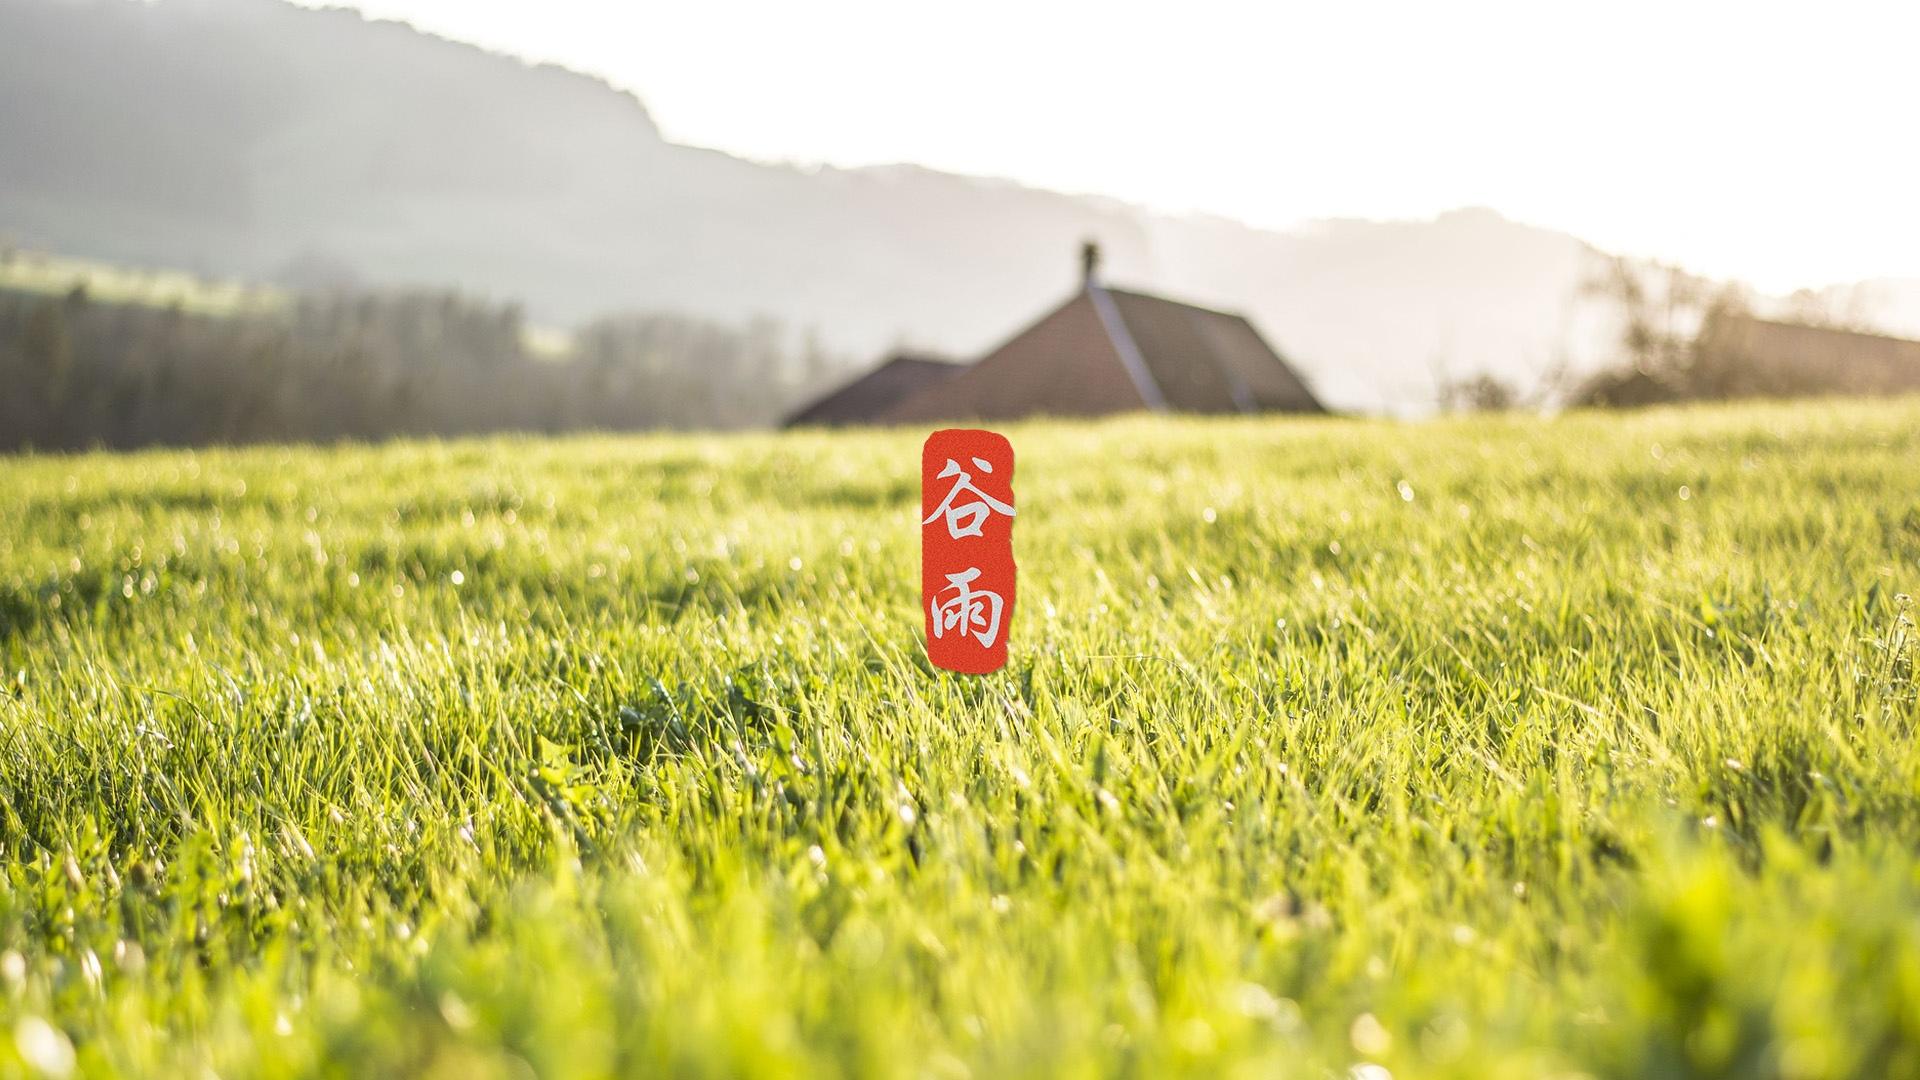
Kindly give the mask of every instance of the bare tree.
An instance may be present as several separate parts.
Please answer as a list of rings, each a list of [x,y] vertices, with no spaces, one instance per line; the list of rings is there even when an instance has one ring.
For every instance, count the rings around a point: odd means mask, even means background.
[[[1751,303],[1744,288],[1711,280],[1667,264],[1649,264],[1614,255],[1583,285],[1584,294],[1613,304],[1619,318],[1618,357],[1614,363],[1581,383],[1571,394],[1574,405],[1622,407],[1686,399],[1725,396],[1727,371],[1704,355],[1699,345],[1703,333],[1718,317],[1748,312]]]

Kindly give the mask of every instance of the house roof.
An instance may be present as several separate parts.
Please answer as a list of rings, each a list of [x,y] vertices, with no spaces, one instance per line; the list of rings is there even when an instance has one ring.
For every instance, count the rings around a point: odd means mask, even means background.
[[[873,422],[887,408],[920,390],[945,381],[965,370],[965,365],[941,358],[903,353],[894,355],[875,368],[817,399],[790,415],[786,421],[786,426],[830,426]]]
[[[914,393],[877,417],[879,422],[927,422],[969,419],[1005,418],[1037,414],[1088,416],[1139,410],[1148,407],[1087,293],[1082,292],[1047,314],[950,380]]]
[[[1860,331],[1766,320],[1744,315],[1716,312],[1699,334],[1703,362],[1718,366],[1727,393],[1773,395],[1815,393],[1882,394],[1920,391],[1920,342]]]
[[[878,419],[887,422],[1014,418],[1029,415],[1097,415],[1142,409],[1206,413],[1273,411],[1320,412],[1325,410],[1297,374],[1243,317],[1147,294],[1107,288],[1092,277],[1075,295],[953,379],[918,391],[887,409]]]
[[[1243,316],[1152,295],[1096,286],[1110,295],[1168,409],[1192,412],[1325,411],[1301,378]]]

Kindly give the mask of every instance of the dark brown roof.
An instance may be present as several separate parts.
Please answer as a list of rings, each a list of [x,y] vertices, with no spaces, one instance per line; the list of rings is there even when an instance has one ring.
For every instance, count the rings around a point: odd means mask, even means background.
[[[890,406],[923,389],[948,380],[966,370],[963,364],[929,356],[896,354],[877,367],[793,413],[786,421],[787,426],[828,426],[870,423]]]
[[[1786,395],[1807,394],[1885,394],[1920,390],[1920,342],[1850,330],[1771,321],[1742,315],[1715,313],[1700,334],[1701,363],[1716,365],[1726,394]]]
[[[1145,294],[1108,289],[1119,313],[1170,410],[1192,412],[1325,411],[1301,379],[1244,317]]]
[[[1097,415],[1143,409],[1148,405],[1129,374],[1088,294],[1082,291],[951,380],[918,392],[882,414],[881,422],[908,422],[1018,417],[1032,414]]]
[[[1046,316],[952,380],[919,391],[885,411],[883,423],[971,419],[1008,419],[1031,415],[1098,415],[1143,409],[1207,413],[1268,411],[1324,412],[1302,380],[1243,317],[1149,295],[1107,288],[1094,281]]]

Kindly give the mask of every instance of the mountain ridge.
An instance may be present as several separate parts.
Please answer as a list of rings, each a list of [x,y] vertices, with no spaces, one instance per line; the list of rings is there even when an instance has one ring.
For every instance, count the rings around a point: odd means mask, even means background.
[[[1246,313],[1337,407],[1406,410],[1431,403],[1436,379],[1484,372],[1524,385],[1553,369],[1593,363],[1606,349],[1606,317],[1580,295],[1599,252],[1572,236],[1471,207],[1424,222],[1322,221],[1296,231],[1263,230],[1214,215],[1168,215],[1102,196],[1076,196],[905,163],[847,168],[757,162],[667,141],[640,97],[590,73],[520,58],[343,8],[305,8],[274,0],[18,0],[0,7],[0,96],[39,107],[0,112],[0,234],[28,248],[308,287],[338,277],[374,285],[447,285],[523,303],[536,320],[567,325],[615,309],[658,309],[733,320],[766,316],[814,333],[836,351],[872,355],[899,344],[963,356],[984,351],[1075,286],[1079,242],[1097,239],[1115,282]]]

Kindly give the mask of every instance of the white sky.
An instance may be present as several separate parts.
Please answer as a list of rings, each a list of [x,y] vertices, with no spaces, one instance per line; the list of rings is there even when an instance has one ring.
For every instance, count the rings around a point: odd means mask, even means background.
[[[1909,0],[1783,3],[1610,0],[1578,6],[1546,0],[1248,2],[1084,0],[641,0],[359,0],[359,9],[493,48],[590,71],[638,94],[671,139],[760,159],[844,165],[904,162],[1283,227],[1317,217],[1420,218],[1463,205],[1488,205],[1512,218],[1567,230],[1610,250],[1661,257],[1774,290],[1875,276],[1920,277],[1920,4]]]

